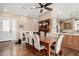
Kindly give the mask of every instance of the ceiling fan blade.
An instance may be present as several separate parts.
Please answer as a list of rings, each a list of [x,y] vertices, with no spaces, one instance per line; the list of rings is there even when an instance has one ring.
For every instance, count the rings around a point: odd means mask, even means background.
[[[47,10],[52,11],[54,9],[46,7],[44,8]]]
[[[40,12],[41,14],[43,11],[43,9],[41,9]]]
[[[42,7],[33,7],[30,9],[35,9],[40,8]]]
[[[40,7],[34,7],[37,8],[42,8]]]
[[[39,4],[41,7],[41,9],[44,5],[40,3]]]
[[[53,3],[47,3],[43,6],[48,6],[52,4]]]

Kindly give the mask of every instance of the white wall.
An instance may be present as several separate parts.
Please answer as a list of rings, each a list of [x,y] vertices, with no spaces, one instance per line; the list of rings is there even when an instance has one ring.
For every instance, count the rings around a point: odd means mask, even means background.
[[[18,17],[17,20],[18,18],[17,23],[17,28],[18,30],[29,31],[38,31],[37,24],[37,20],[35,18],[27,17]],[[23,25],[24,27],[23,28],[19,28],[19,25]]]

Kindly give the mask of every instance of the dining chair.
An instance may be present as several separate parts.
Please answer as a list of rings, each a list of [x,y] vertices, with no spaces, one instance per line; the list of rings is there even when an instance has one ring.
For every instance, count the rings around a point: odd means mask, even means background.
[[[32,37],[33,35],[33,31],[29,31],[30,36]]]
[[[41,50],[43,50],[45,47],[44,46],[40,44],[40,40],[38,35],[36,34],[33,35],[34,43],[34,47],[38,52],[38,56],[40,54]]]
[[[26,36],[26,45],[29,44],[29,39],[27,35]]]
[[[32,41],[32,37],[29,33],[27,36],[28,44],[32,46],[33,45]]]
[[[26,32],[26,36],[25,34],[26,38],[26,42],[28,45],[29,41],[29,36],[28,38],[29,32]]]
[[[53,38],[53,37],[52,33],[46,33],[46,38],[48,39]]]
[[[57,33],[53,33],[49,32],[47,33],[46,34],[46,39],[51,39],[52,38],[56,40],[56,39],[58,36],[58,34]]]
[[[60,54],[61,50],[61,46],[64,35],[60,34],[59,34],[57,38],[57,40],[55,46],[54,45],[52,49],[55,51],[53,51],[55,56],[58,56],[56,55]]]
[[[44,31],[40,31],[40,38],[45,38],[45,32]]]

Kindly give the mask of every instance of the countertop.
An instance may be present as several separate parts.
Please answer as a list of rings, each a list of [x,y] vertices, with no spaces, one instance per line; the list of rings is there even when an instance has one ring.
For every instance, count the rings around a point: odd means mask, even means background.
[[[68,32],[62,33],[64,32],[60,32],[57,34],[69,35],[75,35],[79,36],[79,32]]]

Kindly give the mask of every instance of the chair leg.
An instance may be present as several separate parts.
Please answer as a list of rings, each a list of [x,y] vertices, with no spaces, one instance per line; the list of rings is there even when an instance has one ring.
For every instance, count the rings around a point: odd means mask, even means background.
[[[55,52],[55,56],[61,56],[62,54],[61,50],[57,55]]]
[[[59,55],[55,52],[54,51],[54,56],[58,56]]]
[[[26,46],[27,48],[27,44],[26,42]]]
[[[56,52],[55,55],[56,56],[57,56]]]
[[[62,51],[60,51],[59,53],[60,57],[62,55]]]

